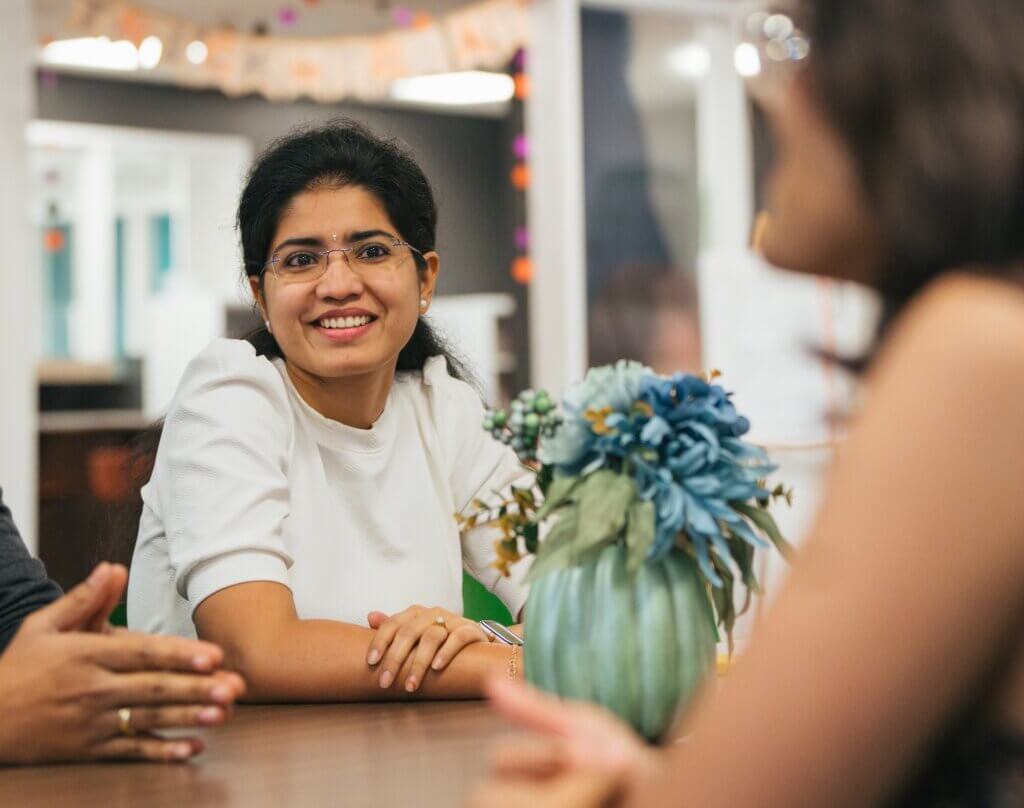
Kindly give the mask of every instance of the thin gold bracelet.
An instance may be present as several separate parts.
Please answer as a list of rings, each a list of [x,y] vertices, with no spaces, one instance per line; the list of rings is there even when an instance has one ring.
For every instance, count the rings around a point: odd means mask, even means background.
[[[518,669],[517,658],[519,646],[514,644],[510,646],[511,650],[507,671],[508,677],[514,680],[518,678]]]

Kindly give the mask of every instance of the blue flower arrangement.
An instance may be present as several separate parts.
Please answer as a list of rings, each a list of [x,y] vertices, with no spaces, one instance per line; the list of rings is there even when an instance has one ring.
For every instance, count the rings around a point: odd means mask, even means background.
[[[775,546],[788,555],[790,550],[767,507],[778,497],[791,502],[791,492],[780,485],[769,490],[764,481],[776,469],[763,449],[744,440],[751,423],[736,411],[729,392],[709,378],[685,374],[662,377],[637,362],[622,361],[590,370],[582,382],[568,391],[559,409],[544,392],[524,391],[507,412],[489,412],[483,426],[516,450],[520,458],[538,471],[533,487],[513,489],[511,498],[494,505],[476,501],[473,515],[459,517],[463,523],[493,522],[502,528],[496,566],[504,572],[525,553],[537,553],[530,575],[535,578],[557,568],[579,563],[611,542],[624,542],[633,571],[646,561],[660,560],[673,551],[692,555],[709,590],[719,623],[730,633],[739,612],[734,605],[734,585],[740,579],[749,593],[759,591],[754,566],[755,550]],[[541,523],[553,522],[543,541],[539,541]]]

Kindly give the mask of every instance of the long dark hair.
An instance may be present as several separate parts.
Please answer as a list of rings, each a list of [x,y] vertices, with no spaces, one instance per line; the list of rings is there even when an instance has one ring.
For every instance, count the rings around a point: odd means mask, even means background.
[[[298,194],[319,187],[359,186],[378,198],[401,237],[423,254],[436,249],[438,212],[430,182],[409,151],[397,141],[380,137],[358,122],[345,118],[336,118],[322,125],[298,129],[270,144],[257,158],[250,171],[237,210],[237,228],[240,236],[245,276],[258,278],[261,292],[271,243],[284,210]],[[409,341],[398,354],[397,372],[421,371],[427,358],[444,355],[450,375],[465,380],[471,375],[427,321],[421,316]],[[271,333],[261,326],[246,337],[260,356],[281,357],[285,356]],[[418,272],[425,271],[426,263],[421,254],[413,252]]]
[[[1020,272],[1024,261],[1024,48],[1024,11],[1017,0],[803,0],[801,23],[810,35],[813,49],[802,78],[817,106],[850,149],[879,229],[884,258],[879,285],[884,302],[883,330],[915,295],[938,276],[955,269],[997,276]]]

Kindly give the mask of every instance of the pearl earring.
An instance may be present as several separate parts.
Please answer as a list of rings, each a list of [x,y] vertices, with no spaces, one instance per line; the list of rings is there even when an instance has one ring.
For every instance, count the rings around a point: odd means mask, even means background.
[[[425,298],[421,298],[420,301],[420,308],[425,310],[427,307],[427,301]]]
[[[269,320],[265,320],[265,326],[268,333],[272,331],[270,322]]]

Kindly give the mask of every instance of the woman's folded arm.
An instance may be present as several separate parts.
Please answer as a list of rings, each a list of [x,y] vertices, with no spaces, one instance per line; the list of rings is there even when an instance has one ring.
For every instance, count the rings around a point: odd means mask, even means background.
[[[279,583],[258,581],[230,586],[207,597],[196,609],[193,616],[199,637],[220,645],[225,651],[225,667],[239,672],[247,682],[247,700],[258,702],[404,700],[417,699],[459,699],[480,697],[485,679],[506,670],[512,653],[507,645],[477,643],[466,647],[441,671],[428,670],[418,690],[410,695],[402,686],[412,665],[413,655],[409,654],[393,684],[385,689],[380,686],[377,670],[366,663],[368,651],[375,632],[371,629],[337,621],[299,619],[290,589]]]

